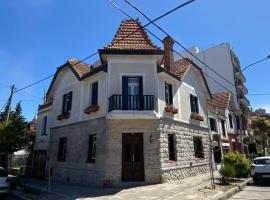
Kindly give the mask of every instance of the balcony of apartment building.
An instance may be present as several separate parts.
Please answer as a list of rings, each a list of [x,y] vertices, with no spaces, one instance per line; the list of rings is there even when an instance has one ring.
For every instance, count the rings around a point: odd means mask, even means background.
[[[237,89],[238,89],[240,94],[245,95],[248,93],[248,89],[242,84],[237,84]]]
[[[241,106],[248,109],[249,105],[250,107],[250,103],[249,100],[244,96],[246,95],[240,94],[239,96],[240,104]]]
[[[236,70],[234,73],[235,77],[238,81],[239,85],[242,85],[246,80],[245,76],[244,75],[241,71],[242,70]]]

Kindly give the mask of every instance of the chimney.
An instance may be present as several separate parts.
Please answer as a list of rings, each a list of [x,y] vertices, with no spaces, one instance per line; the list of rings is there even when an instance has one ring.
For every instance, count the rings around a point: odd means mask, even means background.
[[[176,71],[174,69],[174,63],[173,50],[173,46],[174,42],[172,38],[168,36],[167,36],[163,39],[164,51],[165,51],[164,54],[164,66],[166,70],[167,68],[167,70],[172,72]]]

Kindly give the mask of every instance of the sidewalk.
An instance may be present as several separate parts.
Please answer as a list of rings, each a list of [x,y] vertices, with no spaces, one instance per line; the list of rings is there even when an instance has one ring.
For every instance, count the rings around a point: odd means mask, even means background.
[[[201,193],[197,192],[199,187],[200,188],[210,184],[210,177],[209,173],[205,174],[192,177],[188,178],[174,182],[170,183],[166,183],[153,185],[142,186],[129,188],[98,188],[82,186],[70,185],[66,184],[52,183],[51,188],[51,192],[48,199],[51,200],[109,200],[148,200],[177,199],[185,200],[196,199],[206,199]],[[47,181],[40,181],[32,179],[23,179],[23,184],[30,187],[43,191],[43,196],[38,199],[45,199],[45,195],[47,188]],[[217,177],[217,174],[214,176]]]

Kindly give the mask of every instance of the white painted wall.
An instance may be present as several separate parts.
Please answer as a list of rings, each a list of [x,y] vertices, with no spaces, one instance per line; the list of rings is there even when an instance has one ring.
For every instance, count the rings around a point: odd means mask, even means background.
[[[198,53],[198,50],[196,54],[196,52],[195,47],[191,49],[192,53],[196,55],[197,57],[208,65],[213,69],[219,74],[221,75],[234,85],[235,81],[234,74],[230,51],[230,47],[228,43],[221,43],[223,44],[216,45]],[[239,104],[237,98],[237,93],[236,86],[229,83],[216,74],[195,58],[191,55],[187,53],[182,53],[185,57],[189,58],[195,62],[203,71],[203,72],[207,74],[218,82],[218,84],[214,81],[210,78],[206,76],[205,76],[211,92],[214,93],[223,92],[221,91],[226,91],[226,87],[228,89],[233,93],[234,99],[236,103],[237,108],[239,108]],[[224,86],[225,88],[224,88],[219,85],[220,84]]]

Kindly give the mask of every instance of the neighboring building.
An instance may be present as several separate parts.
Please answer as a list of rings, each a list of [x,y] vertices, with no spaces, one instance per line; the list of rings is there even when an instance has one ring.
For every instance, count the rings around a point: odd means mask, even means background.
[[[208,101],[209,121],[212,139],[215,145],[213,151],[214,149],[214,158],[216,163],[221,163],[221,157],[225,152],[234,151],[240,151],[240,141],[238,141],[236,133],[240,128],[235,116],[235,111],[236,107],[232,93],[228,92],[222,92],[211,95],[214,97]]]
[[[152,43],[138,21],[124,20],[121,24],[111,44],[99,50],[100,60],[100,65],[92,66],[82,62],[76,66],[77,60],[71,59],[58,68],[47,93],[47,100],[44,104],[39,106],[34,165],[36,169],[36,177],[44,178],[46,167],[50,169],[52,180],[84,184],[119,184],[123,181],[143,181],[147,183],[156,183],[175,180],[208,172],[209,168],[209,137],[207,103],[211,95],[201,69],[188,59],[184,59],[174,62],[173,54],[171,48],[173,44],[171,38],[164,38],[164,51]],[[135,34],[127,35],[137,30]],[[46,164],[46,157],[50,160]]]
[[[228,43],[222,43],[222,44],[211,47],[205,50],[201,51],[196,47],[190,49],[191,53],[192,53],[201,60],[213,69],[214,71],[211,70],[187,52],[181,54],[186,57],[188,57],[194,61],[203,71],[203,72],[207,74],[206,79],[209,86],[211,92],[214,93],[226,92],[231,91],[233,98],[234,96],[236,120],[239,125],[239,131],[237,131],[238,138],[240,141],[240,134],[242,134],[242,138],[246,138],[248,134],[247,130],[248,130],[249,107],[250,103],[245,96],[248,92],[247,88],[243,85],[246,80],[245,77],[241,71],[240,63],[238,58],[230,47]],[[229,81],[227,81],[219,76],[220,75]],[[219,86],[220,83],[224,87]],[[211,80],[214,79],[215,81]],[[215,83],[218,82],[219,84]]]
[[[250,114],[250,121],[249,119],[250,126],[251,128],[251,122],[254,120],[262,119],[263,120],[267,123],[270,128],[270,115],[268,112],[267,114],[265,109],[259,109],[252,112]],[[257,133],[255,132],[257,131],[252,130],[253,136],[258,147],[259,144],[262,148],[262,143],[265,142],[266,153],[270,155],[270,148],[269,150],[270,144],[270,129],[269,130],[266,134],[266,140],[264,141],[262,141],[262,135]]]

